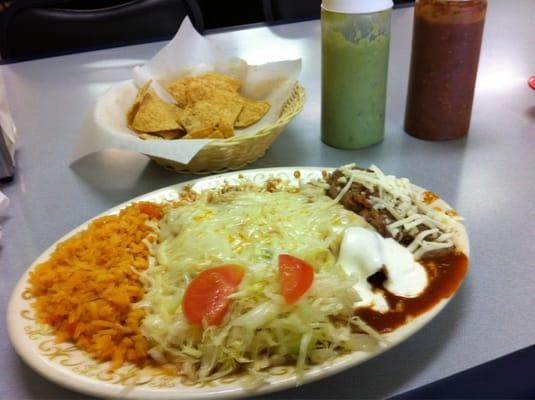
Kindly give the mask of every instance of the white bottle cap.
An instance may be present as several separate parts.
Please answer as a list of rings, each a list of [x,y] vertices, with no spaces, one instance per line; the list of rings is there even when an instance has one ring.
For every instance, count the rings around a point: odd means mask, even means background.
[[[393,7],[393,0],[323,0],[322,4],[322,8],[328,11],[351,14],[359,14],[379,12],[389,9]]]

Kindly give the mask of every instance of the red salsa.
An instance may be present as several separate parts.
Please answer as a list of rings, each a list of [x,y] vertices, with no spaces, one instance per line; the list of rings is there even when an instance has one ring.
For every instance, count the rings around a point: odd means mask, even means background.
[[[440,0],[416,0],[411,63],[405,120],[405,131],[411,135],[428,140],[440,140],[453,139],[465,136],[469,128],[486,8],[488,0],[468,0],[462,1]]]
[[[390,310],[384,314],[369,308],[359,308],[354,313],[359,316],[369,325],[380,333],[390,332],[404,324],[409,320],[429,310],[441,300],[448,298],[458,289],[466,273],[468,266],[468,258],[462,252],[452,252],[445,255],[429,258],[424,258],[419,261],[425,268],[429,279],[429,283],[423,294],[415,298],[406,298],[396,296],[383,289],[383,283],[386,278],[382,272],[375,274],[368,279],[374,290],[381,290],[389,305]]]

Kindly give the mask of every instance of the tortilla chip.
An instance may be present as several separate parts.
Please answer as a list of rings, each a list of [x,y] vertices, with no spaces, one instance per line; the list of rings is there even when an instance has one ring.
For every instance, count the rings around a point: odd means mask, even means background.
[[[229,138],[234,136],[234,128],[239,127],[247,127],[258,121],[266,114],[270,107],[269,103],[251,100],[242,96],[238,92],[241,87],[241,83],[237,78],[216,72],[210,72],[196,76],[189,76],[180,78],[168,84],[167,89],[176,101],[177,105],[167,103],[158,97],[154,91],[149,89],[150,81],[139,91],[135,101],[127,115],[127,122],[129,127],[139,133],[146,133],[139,136],[145,140],[164,139],[170,140],[179,138],[188,139],[215,138]]]
[[[210,72],[196,77],[203,80],[213,86],[217,88],[234,92],[238,92],[241,87],[241,82],[237,78],[216,72]]]
[[[173,131],[182,129],[180,122],[179,123],[181,111],[176,105],[167,103],[162,100],[156,95],[154,91],[150,90],[145,95],[142,100],[138,111],[133,119],[132,128],[137,131],[146,132]]]
[[[188,107],[182,114],[180,118],[180,124],[186,129],[187,135],[183,138],[202,138],[207,136],[213,131],[216,124],[216,121],[213,115],[207,110],[200,108],[192,107]]]
[[[180,79],[173,82],[166,87],[168,91],[173,97],[177,103],[178,107],[184,108],[188,105],[187,98],[187,85],[184,79]]]
[[[215,88],[207,82],[199,80],[193,80],[186,83],[186,94],[188,105],[194,105],[196,102],[208,99],[219,95],[216,92],[216,88]],[[226,94],[229,92],[225,92],[220,95]]]
[[[225,137],[223,133],[218,129],[215,129],[211,134],[206,137],[209,138],[213,138],[224,139]]]
[[[176,130],[174,131],[162,131],[149,133],[143,132],[136,132],[139,137],[144,140],[171,140],[178,139],[185,134],[185,130]]]
[[[179,130],[175,130],[163,131],[154,132],[154,134],[161,138],[168,140],[172,140],[177,139],[184,135],[186,130],[180,129]]]
[[[221,96],[236,94],[241,86],[240,81],[235,78],[214,72],[192,77],[184,77],[174,81],[166,87],[167,89],[177,102],[178,106],[184,108],[189,105],[193,105],[198,101],[208,99],[214,97],[223,97]]]
[[[133,129],[132,126],[135,117],[137,113],[138,112],[142,101],[148,91],[150,87],[151,81],[149,81],[145,83],[145,85],[140,89],[139,89],[134,102],[130,108],[127,113],[127,126],[131,129]]]
[[[199,101],[195,104],[194,108],[198,114],[205,116],[205,118],[211,118],[214,123],[226,138],[234,136],[234,124],[243,107],[243,101],[235,96],[233,97],[214,98]]]
[[[182,139],[210,139],[208,138],[217,139],[224,139],[225,137],[221,131],[216,128],[209,132],[210,133],[198,131],[200,132],[195,132],[189,133],[181,138]]]
[[[137,133],[138,137],[139,137],[144,140],[164,140],[163,138],[154,134],[150,133],[139,132]]]
[[[230,108],[226,110],[225,109],[225,113],[221,115],[221,118],[219,122],[218,127],[225,136],[225,138],[232,137],[235,135],[234,130],[234,126],[235,122],[243,107],[243,105],[235,105]]]
[[[206,126],[198,125],[200,126],[196,127],[183,136],[182,139],[200,139],[208,137],[213,131],[214,130],[214,126]]]
[[[270,108],[270,104],[267,102],[249,100],[244,98],[245,102],[242,110],[238,117],[234,127],[239,128],[245,128],[257,122],[264,117]]]
[[[190,132],[182,137],[181,139],[204,139],[210,137],[214,131],[214,130],[213,126],[212,128],[205,128]]]

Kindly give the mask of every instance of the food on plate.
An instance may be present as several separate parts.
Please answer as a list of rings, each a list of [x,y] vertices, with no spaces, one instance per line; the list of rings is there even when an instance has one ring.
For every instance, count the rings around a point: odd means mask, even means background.
[[[141,273],[148,285],[145,297],[138,305],[147,312],[141,328],[153,346],[148,353],[159,362],[175,364],[179,371],[193,381],[213,379],[242,369],[259,375],[267,366],[293,364],[302,371],[307,363],[319,363],[338,353],[346,353],[376,345],[376,341],[363,332],[354,316],[354,303],[360,298],[352,286],[354,282],[341,269],[331,248],[335,248],[345,225],[367,226],[363,219],[333,202],[318,185],[306,184],[299,189],[274,180],[265,185],[257,186],[244,182],[240,185],[205,191],[194,202],[167,210],[159,225],[159,242],[154,246],[155,266]],[[213,311],[197,304],[197,309],[205,310],[206,322],[200,327],[198,314],[194,318],[189,311],[192,286],[198,286],[197,279],[208,270],[229,265],[241,266],[245,272],[235,292],[237,279],[231,284],[225,283],[226,279],[214,277],[211,283],[212,295],[204,291],[204,299],[217,304],[216,309],[225,308],[226,312],[212,320]]]
[[[143,309],[130,307],[144,297],[144,288],[138,273],[148,268],[149,250],[146,244],[157,239],[151,221],[160,214],[160,206],[147,203],[139,203],[126,208],[117,215],[106,216],[96,219],[83,231],[58,244],[49,259],[35,268],[30,275],[30,292],[35,298],[34,306],[39,321],[50,324],[54,328],[57,341],[71,341],[100,361],[110,361],[113,369],[128,361],[141,366],[148,360],[149,343],[140,331],[140,324],[145,315]]]
[[[437,210],[432,203],[438,196],[428,191],[422,192],[416,191],[408,179],[385,175],[375,166],[364,169],[351,165],[335,171],[329,178],[329,195],[333,198],[337,197],[344,206],[360,215],[384,237],[392,237],[398,242],[407,246],[410,251],[418,258],[425,254],[450,252],[454,247],[454,234],[457,228],[458,222],[463,220],[451,211]]]
[[[281,254],[279,257],[279,271],[278,276],[282,294],[287,304],[292,304],[299,300],[309,289],[313,283],[314,271],[313,267],[305,261],[293,256],[286,254]]]
[[[149,82],[139,89],[135,100],[127,114],[127,125],[143,139],[174,139],[229,138],[235,135],[234,128],[245,128],[254,124],[264,117],[270,108],[269,102],[252,100],[240,94],[241,82],[236,78],[215,72],[211,72],[199,75],[182,77],[167,84],[167,90],[177,104],[168,103],[161,99],[151,87]]]
[[[187,186],[178,201],[155,203],[135,203],[116,215],[97,219],[84,231],[59,244],[49,260],[37,266],[31,274],[30,289],[39,321],[52,325],[59,340],[72,341],[100,361],[110,360],[113,369],[128,361],[140,366],[160,365],[192,382],[206,382],[241,372],[260,385],[270,367],[295,366],[298,378],[308,368],[356,351],[372,352],[388,340],[388,334],[456,292],[467,269],[466,244],[459,215],[441,204],[437,195],[415,187],[407,179],[384,175],[375,165],[366,170],[350,165],[310,180],[299,178],[296,184],[275,176],[259,184],[245,178],[199,191]]]
[[[365,320],[367,324],[382,333],[393,331],[410,319],[424,312],[442,299],[452,295],[466,274],[468,263],[464,241],[459,232],[462,219],[454,210],[435,205],[440,196],[432,192],[416,189],[408,179],[386,175],[375,166],[365,169],[350,165],[338,169],[329,175],[327,193],[347,208],[360,215],[374,228],[375,232],[357,233],[347,230],[344,239],[353,245],[341,246],[340,261],[346,271],[350,271],[345,260],[357,257],[361,259],[358,273],[362,278],[359,283],[361,299],[359,305],[369,306],[357,308],[356,314]],[[347,238],[356,234],[361,237],[357,246],[352,246],[358,241]],[[367,261],[362,260],[362,253],[367,253]],[[392,277],[397,277],[397,283],[392,282]]]
[[[216,267],[205,269],[198,274],[188,285],[182,300],[182,308],[185,318],[190,324],[195,325],[202,326],[204,322],[209,325],[219,325],[227,313],[231,301],[229,296],[237,291],[245,272],[243,267],[239,265],[224,265]]]

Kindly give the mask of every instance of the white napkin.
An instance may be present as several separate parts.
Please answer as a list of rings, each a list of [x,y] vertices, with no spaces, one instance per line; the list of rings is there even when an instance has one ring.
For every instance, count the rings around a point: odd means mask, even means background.
[[[238,58],[238,54],[222,53],[214,43],[200,35],[187,17],[174,38],[143,66],[134,68],[133,80],[119,83],[111,87],[98,101],[91,115],[86,119],[71,158],[71,162],[91,153],[110,148],[125,149],[186,164],[205,146],[212,141],[207,139],[166,141],[158,140],[147,141],[141,139],[126,126],[126,114],[133,103],[139,87],[148,80],[152,80],[152,86],[165,101],[174,102],[173,98],[167,93],[164,87],[167,83],[180,76],[209,71],[217,71],[237,77],[242,81],[242,93],[250,98],[267,101],[271,104],[271,108],[261,121],[248,128],[235,131],[236,135],[252,135],[267,125],[276,122],[284,104],[289,97],[296,83],[301,67],[301,59],[269,63],[261,65],[248,65],[246,61]]]
[[[9,106],[7,100],[7,95],[3,75],[0,69],[0,125],[3,129],[4,134],[3,134],[6,145],[10,156],[12,160],[13,164],[15,164],[15,160],[14,156],[15,150],[15,144],[17,137],[16,127],[11,114]]]
[[[9,204],[9,200],[0,190],[0,216],[1,218],[4,214],[6,209]],[[2,237],[2,228],[0,225],[0,240]]]

